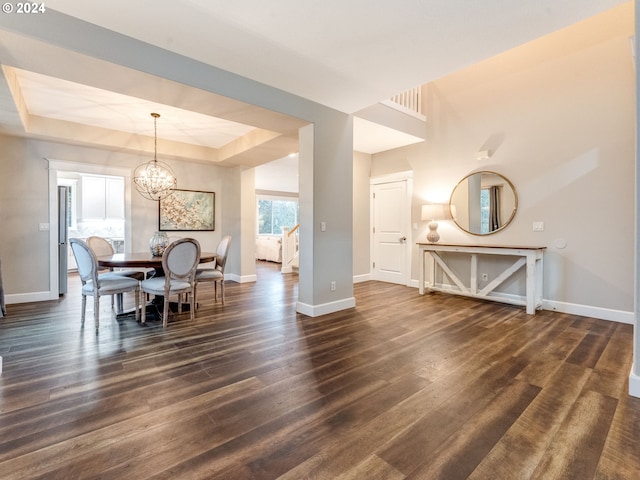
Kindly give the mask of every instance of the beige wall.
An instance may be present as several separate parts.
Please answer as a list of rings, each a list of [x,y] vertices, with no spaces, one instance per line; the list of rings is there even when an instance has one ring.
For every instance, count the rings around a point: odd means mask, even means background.
[[[634,309],[634,116],[635,78],[629,39],[634,32],[631,2],[606,13],[461,71],[428,85],[427,113],[428,127],[426,143],[373,155],[372,176],[410,169],[414,171],[413,221],[421,225],[416,237],[423,238],[428,227],[420,220],[420,205],[425,201],[446,201],[457,181],[472,171],[483,169],[499,172],[511,180],[519,193],[519,208],[513,224],[501,232],[485,237],[467,235],[450,224],[441,224],[439,231],[443,241],[455,241],[546,246],[544,297],[549,308],[582,312],[577,306],[589,306],[587,313],[608,315],[608,310],[630,312]],[[493,153],[487,161],[477,161],[479,150],[489,150]],[[545,232],[533,233],[533,221],[544,221]],[[415,248],[412,277],[416,280],[419,272]],[[517,281],[507,288],[522,287]],[[567,248],[559,247],[564,240]]]
[[[354,152],[353,166],[354,172],[353,201],[354,214],[353,217],[353,242],[354,246],[353,257],[353,274],[356,281],[369,279],[371,267],[370,258],[370,237],[371,233],[370,220],[370,187],[371,155],[359,152]]]

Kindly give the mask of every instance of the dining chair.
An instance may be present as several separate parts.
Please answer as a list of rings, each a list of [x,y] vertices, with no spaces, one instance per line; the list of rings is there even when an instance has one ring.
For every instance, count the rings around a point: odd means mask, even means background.
[[[105,238],[98,236],[91,236],[87,238],[86,242],[93,251],[96,257],[113,255],[115,251],[112,245]],[[112,268],[109,270],[120,275],[134,278],[141,281],[147,278],[155,270],[151,269],[138,269],[114,270]]]
[[[136,321],[140,318],[139,304],[140,298],[140,282],[136,279],[116,274],[114,272],[98,273],[98,262],[95,254],[85,241],[73,237],[69,241],[75,258],[82,285],[82,310],[81,321],[84,326],[86,307],[86,300],[87,296],[94,296],[94,317],[96,331],[99,327],[99,300],[100,296],[121,294],[127,292],[134,292],[135,296],[136,314]]]
[[[231,236],[227,235],[222,238],[216,249],[216,253],[215,268],[204,268],[196,270],[196,279],[198,283],[203,282],[214,282],[214,299],[217,303],[217,286],[220,282],[221,290],[221,298],[223,305],[225,300],[224,289],[224,271],[227,259],[231,241]]]
[[[115,251],[111,243],[104,238],[99,236],[90,236],[85,240],[94,253],[96,257],[113,255]],[[141,281],[152,275],[154,271],[153,269],[139,269],[115,270],[111,268],[104,267],[103,270],[106,269],[109,271],[122,276],[133,278],[139,281]],[[123,308],[123,304],[122,293],[117,296],[118,303],[117,308],[120,313]],[[113,296],[112,298],[112,307],[113,305]]]
[[[178,313],[182,313],[181,295],[186,294],[190,296],[190,319],[194,320],[195,300],[195,288],[196,282],[195,278],[196,268],[200,260],[200,245],[197,240],[190,238],[182,238],[171,243],[165,250],[162,257],[162,264],[164,272],[164,277],[154,277],[141,282],[141,294],[145,293],[163,297],[163,312],[162,317],[163,327],[167,327],[169,310],[169,299],[171,295],[178,295]],[[142,323],[145,323],[146,313],[146,303],[142,301]]]

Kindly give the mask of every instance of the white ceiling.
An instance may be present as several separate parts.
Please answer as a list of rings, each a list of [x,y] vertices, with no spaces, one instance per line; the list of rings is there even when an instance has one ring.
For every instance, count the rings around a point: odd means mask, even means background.
[[[28,111],[32,115],[92,126],[133,133],[154,134],[153,118],[150,114],[159,106],[154,102],[23,70],[14,69]],[[219,149],[231,141],[252,131],[254,127],[162,104],[159,110],[163,112],[158,120],[161,137],[166,139]],[[146,128],[140,129],[141,124],[146,124]]]
[[[115,31],[348,113],[353,113],[410,88],[420,85],[620,4],[624,0],[521,0],[506,2],[502,0],[236,0],[155,0],[151,1],[111,0],[107,2],[79,2],[75,0],[52,0],[47,2],[48,7]]]
[[[625,2],[622,0],[481,0],[268,0],[111,0],[107,2],[79,2],[75,0],[48,0],[45,7],[65,14],[348,113],[354,113],[412,87],[420,85]],[[54,59],[36,60],[35,50],[21,39],[12,38],[9,14],[0,16],[0,61],[6,66],[32,65],[37,74],[27,68],[15,71],[15,84],[10,84],[13,101],[21,106],[10,105],[7,93],[0,91],[0,130],[12,132],[8,126],[22,124],[23,134],[50,138],[60,131],[55,122],[129,133],[148,136],[153,134],[150,111],[159,111],[158,136],[184,145],[192,145],[203,158],[212,158],[219,148],[250,135],[271,137],[267,126],[248,121],[249,113],[264,117],[264,112],[247,110],[243,122],[229,122],[199,108],[201,102],[193,101],[194,108],[180,108],[142,99],[135,91],[136,82],[123,83],[119,91],[83,84],[59,67],[56,71]],[[371,153],[413,143],[420,139],[358,118],[354,123],[355,149]],[[255,163],[289,154],[293,139],[274,141],[264,156],[252,156]],[[248,162],[241,155],[235,163]],[[72,137],[59,140],[73,142]]]

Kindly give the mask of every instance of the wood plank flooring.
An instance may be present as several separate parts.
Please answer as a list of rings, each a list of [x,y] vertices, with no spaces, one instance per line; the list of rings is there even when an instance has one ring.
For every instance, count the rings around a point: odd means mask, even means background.
[[[545,311],[529,317],[522,308],[439,294],[419,296],[417,289],[371,281],[354,285],[357,308],[316,318],[296,315],[297,276],[280,274],[277,265],[259,262],[257,283],[226,283],[226,304],[214,303],[212,289],[204,285],[199,292],[200,307],[193,323],[187,314],[173,318],[165,330],[158,321],[142,326],[132,319],[115,320],[108,297],[101,300],[101,329],[94,331],[89,301],[86,327],[81,329],[79,282],[71,278],[70,293],[58,301],[8,306],[9,316],[0,320],[0,352],[5,364],[0,380],[0,479],[14,479],[448,479],[640,479],[640,400],[626,394],[632,356],[632,326]]]

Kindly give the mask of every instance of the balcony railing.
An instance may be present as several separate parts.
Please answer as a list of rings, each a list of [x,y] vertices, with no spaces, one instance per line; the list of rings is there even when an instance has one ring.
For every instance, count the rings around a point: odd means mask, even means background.
[[[399,110],[416,117],[425,120],[426,118],[422,111],[422,87],[416,87],[396,95],[387,101],[382,102],[383,104]]]

